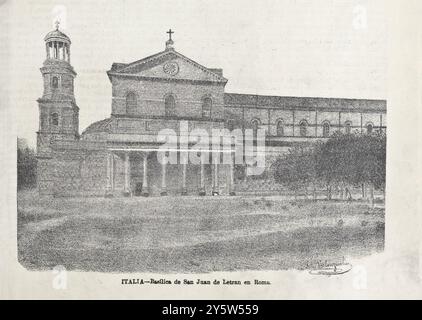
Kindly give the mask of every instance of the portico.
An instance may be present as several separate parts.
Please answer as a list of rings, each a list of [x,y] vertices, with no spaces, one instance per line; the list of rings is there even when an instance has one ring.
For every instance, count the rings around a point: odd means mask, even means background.
[[[160,162],[157,156],[158,148],[109,148],[107,154],[107,171],[106,188],[105,197],[111,197],[114,195],[122,194],[128,197],[139,195],[146,197],[153,195],[158,195],[165,196],[169,194],[193,195],[195,194],[203,196],[224,194],[235,195],[234,170],[234,153],[231,151],[208,151],[201,153],[200,160],[198,164],[189,163],[189,153],[199,151],[193,150],[179,150],[177,153],[178,164],[170,164],[166,161]],[[232,153],[231,164],[226,164],[222,163],[223,155],[226,152]],[[171,177],[168,176],[169,167],[173,168]],[[211,157],[211,153],[218,153],[218,156]],[[171,178],[171,188],[167,187]],[[120,177],[121,183],[116,183],[116,181]],[[220,160],[213,162],[211,158]]]

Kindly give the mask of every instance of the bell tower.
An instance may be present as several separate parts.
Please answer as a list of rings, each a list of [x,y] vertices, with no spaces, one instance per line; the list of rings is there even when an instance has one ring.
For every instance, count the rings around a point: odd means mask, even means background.
[[[40,69],[43,79],[43,96],[37,100],[39,107],[39,130],[37,133],[37,154],[39,157],[48,156],[51,150],[50,145],[53,140],[75,140],[79,139],[79,109],[75,102],[74,91],[74,80],[76,73],[70,63],[70,46],[71,42],[69,37],[59,30],[59,22],[56,22],[56,29],[48,33],[45,38],[46,59]]]

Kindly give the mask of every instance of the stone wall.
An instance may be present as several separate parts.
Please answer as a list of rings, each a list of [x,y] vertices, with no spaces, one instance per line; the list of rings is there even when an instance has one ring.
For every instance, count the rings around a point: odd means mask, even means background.
[[[38,186],[40,195],[61,196],[102,196],[105,194],[106,178],[106,150],[100,146],[87,145],[81,141],[58,141],[52,144],[51,158],[38,158]]]
[[[274,175],[275,173],[273,165],[278,158],[282,156],[289,151],[289,147],[270,147],[266,146],[265,159],[265,170],[262,175],[252,176],[248,176],[238,177],[235,181],[235,192],[238,194],[251,194],[258,195],[281,194],[286,192],[286,188],[280,184],[275,181]]]
[[[212,100],[212,105],[211,118],[223,119],[224,115],[224,86],[221,84],[204,84],[162,81],[164,82],[144,80],[141,81],[137,80],[118,78],[113,78],[112,83],[113,88],[112,105],[112,114],[119,115],[127,115],[126,102],[126,95],[130,92],[136,93],[137,106],[133,111],[132,115],[152,117],[157,116],[165,116],[165,98],[170,94],[174,96],[176,105],[175,112],[175,117],[198,118],[202,118],[202,101],[204,97],[210,97]]]
[[[252,128],[251,122],[255,119],[259,121],[259,128],[264,129],[268,136],[277,136],[277,124],[282,120],[284,136],[289,137],[300,137],[300,123],[305,120],[307,124],[307,137],[323,137],[323,124],[328,123],[330,127],[330,133],[339,130],[344,133],[346,129],[346,123],[350,123],[352,131],[366,132],[368,124],[372,125],[374,130],[385,130],[386,126],[386,112],[382,111],[361,111],[357,110],[347,111],[341,111],[336,110],[330,111],[300,110],[278,109],[271,106],[260,106],[252,107],[248,105],[228,105],[225,109],[225,117],[227,121],[233,121],[239,127]]]

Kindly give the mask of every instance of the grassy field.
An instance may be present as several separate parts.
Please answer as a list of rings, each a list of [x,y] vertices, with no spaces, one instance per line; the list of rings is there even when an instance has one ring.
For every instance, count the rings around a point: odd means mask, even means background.
[[[338,262],[344,257],[358,257],[384,250],[384,209],[371,209],[362,202],[295,201],[275,197],[206,197],[124,198],[88,198],[84,199],[68,198],[40,199],[34,191],[18,192],[18,255],[21,264],[31,270],[50,269],[57,265],[63,265],[69,270],[116,272],[174,272],[195,273],[216,271],[305,269],[321,261]]]

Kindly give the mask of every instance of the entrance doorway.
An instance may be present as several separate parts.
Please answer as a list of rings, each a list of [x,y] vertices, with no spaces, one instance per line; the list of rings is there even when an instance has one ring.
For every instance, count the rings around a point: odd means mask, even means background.
[[[142,182],[137,182],[135,186],[135,190],[134,195],[137,196],[141,196],[142,194],[142,189],[143,185]]]

